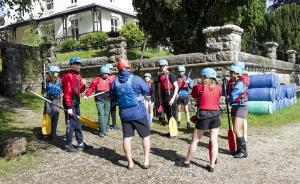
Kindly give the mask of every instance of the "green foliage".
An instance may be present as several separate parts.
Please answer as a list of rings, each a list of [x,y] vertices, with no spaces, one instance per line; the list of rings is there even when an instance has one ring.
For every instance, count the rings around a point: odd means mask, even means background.
[[[42,41],[39,35],[38,34],[37,29],[33,26],[29,26],[31,27],[26,28],[24,32],[23,39],[22,37],[21,43],[25,45],[36,46],[38,46],[41,42]]]
[[[126,23],[125,23],[120,30],[121,35],[127,39],[127,42],[129,46],[132,46],[138,44],[136,43],[141,43],[144,37],[144,33],[143,32],[135,22],[130,21]]]
[[[277,42],[279,45],[278,49],[281,50],[285,51],[291,49],[298,51],[300,51],[300,6],[295,4],[289,4],[291,5],[286,5],[278,9],[274,10],[271,11],[266,17],[264,28],[262,30],[259,39],[260,37],[260,42],[264,42],[271,41]],[[280,54],[279,57],[281,56]]]
[[[91,33],[86,33],[88,34],[84,34],[79,37],[79,42],[81,47],[86,48],[91,46],[92,37]]]
[[[205,27],[212,26],[221,26],[227,23],[233,23],[238,25],[245,29],[245,32],[250,32],[250,35],[256,33],[256,26],[262,24],[265,12],[266,0],[239,1],[231,0],[192,0],[188,1],[184,0],[158,0],[154,1],[150,0],[133,0],[133,4],[137,11],[141,26],[145,32],[152,36],[153,39],[167,46],[172,46],[175,54],[182,53],[187,53],[204,51],[205,47],[205,38],[202,31]]]
[[[99,31],[100,32],[95,32],[91,33],[91,46],[94,48],[103,48],[103,46],[105,43],[105,42],[108,38],[108,37],[107,33]]]
[[[79,45],[76,39],[72,38],[69,38],[65,40],[59,45],[60,50],[64,52],[67,51],[73,50],[78,48]]]

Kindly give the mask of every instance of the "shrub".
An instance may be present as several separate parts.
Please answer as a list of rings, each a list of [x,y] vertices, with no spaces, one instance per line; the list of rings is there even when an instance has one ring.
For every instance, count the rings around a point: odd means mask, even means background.
[[[105,43],[105,41],[106,41],[108,37],[107,33],[103,32],[94,32],[92,33],[91,34],[91,46],[94,48],[98,48],[98,47],[102,48]]]
[[[130,22],[125,23],[120,30],[121,35],[127,39],[128,46],[133,46],[137,44],[138,43],[142,42],[144,35],[144,33],[143,32],[135,22],[130,21]]]
[[[38,34],[37,29],[32,26],[29,27],[24,30],[24,35],[21,41],[22,44],[27,45],[33,46],[37,46],[41,43],[41,39],[39,35]]]
[[[77,41],[73,38],[69,38],[65,40],[60,44],[60,45],[59,47],[61,51],[68,51],[73,50],[77,48],[78,48],[79,45]]]
[[[88,34],[84,34],[79,37],[79,42],[81,46],[81,47],[86,48],[90,47],[91,46],[92,38],[92,33],[86,33]]]

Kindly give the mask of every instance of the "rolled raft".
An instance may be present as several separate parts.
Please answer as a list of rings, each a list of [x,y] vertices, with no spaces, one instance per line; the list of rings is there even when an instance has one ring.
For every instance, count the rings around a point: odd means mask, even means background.
[[[249,101],[248,104],[248,111],[249,113],[260,114],[273,114],[273,106],[272,102],[268,101]]]
[[[272,101],[272,102],[276,100],[276,89],[274,88],[253,88],[248,90],[248,100],[251,101]]]
[[[258,75],[250,75],[249,78],[249,89],[252,88],[274,88],[278,86],[279,85],[279,81],[277,75],[273,74],[260,74]]]

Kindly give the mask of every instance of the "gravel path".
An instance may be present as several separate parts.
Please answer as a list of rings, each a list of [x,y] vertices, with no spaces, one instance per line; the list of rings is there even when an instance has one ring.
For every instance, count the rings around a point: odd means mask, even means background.
[[[167,130],[153,130],[151,137],[152,146],[151,151],[151,168],[147,170],[141,169],[140,165],[143,160],[141,141],[137,135],[133,139],[133,152],[136,163],[134,169],[130,171],[126,169],[126,161],[122,149],[122,134],[121,130],[114,130],[110,131],[109,136],[104,138],[100,138],[88,130],[84,132],[85,141],[89,144],[94,146],[93,150],[87,152],[73,153],[67,153],[62,149],[63,145],[63,131],[59,132],[61,134],[59,142],[50,144],[38,140],[34,140],[29,144],[36,148],[35,155],[40,162],[36,163],[34,167],[30,167],[12,174],[8,179],[0,178],[0,183],[70,183],[156,183],[229,183],[233,184],[246,183],[300,183],[300,175],[299,171],[300,159],[300,123],[292,123],[286,126],[274,128],[251,128],[251,121],[249,127],[248,159],[235,159],[227,153],[227,139],[226,141],[227,130],[220,130],[219,147],[219,155],[221,163],[216,168],[214,173],[207,172],[204,168],[208,161],[208,154],[207,145],[208,139],[205,135],[199,144],[197,152],[193,159],[193,163],[190,168],[182,168],[175,165],[184,159],[190,142],[190,133],[181,133],[176,140],[169,140],[161,136]],[[18,108],[17,112],[24,122],[31,121],[40,120],[41,114],[26,109]],[[7,106],[3,99],[0,98],[0,106]],[[38,122],[32,122],[38,125]]]

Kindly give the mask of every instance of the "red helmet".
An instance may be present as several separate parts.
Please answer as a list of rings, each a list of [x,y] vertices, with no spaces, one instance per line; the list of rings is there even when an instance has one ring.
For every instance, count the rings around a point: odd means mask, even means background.
[[[117,66],[118,70],[122,70],[124,67],[128,68],[132,67],[131,66],[128,60],[120,58],[118,61]]]

